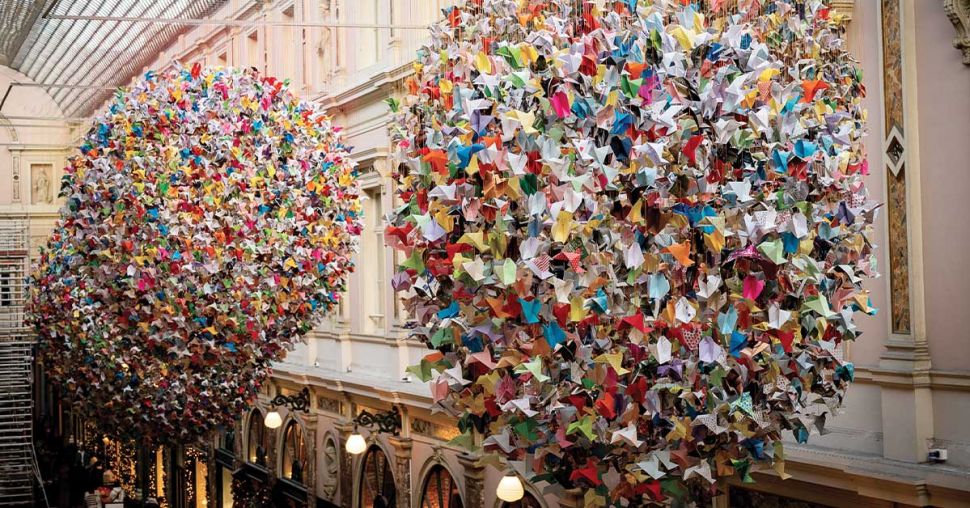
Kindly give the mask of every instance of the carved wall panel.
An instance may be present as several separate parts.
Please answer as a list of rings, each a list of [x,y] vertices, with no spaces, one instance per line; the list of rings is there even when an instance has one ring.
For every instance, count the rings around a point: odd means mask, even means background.
[[[320,410],[339,415],[343,413],[343,404],[339,400],[323,396],[319,396],[317,399],[317,406]]]
[[[444,441],[449,441],[460,434],[459,430],[453,426],[440,425],[429,421],[417,418],[411,418],[411,431],[412,433],[429,437]]]
[[[53,165],[49,164],[30,164],[31,200],[31,204],[49,204],[53,203],[54,197],[54,193],[52,185]]]
[[[320,487],[320,493],[323,498],[332,502],[335,498],[338,486],[339,472],[339,449],[335,440],[332,436],[328,436],[325,441],[323,447],[323,463],[322,468],[323,472],[322,483]]]

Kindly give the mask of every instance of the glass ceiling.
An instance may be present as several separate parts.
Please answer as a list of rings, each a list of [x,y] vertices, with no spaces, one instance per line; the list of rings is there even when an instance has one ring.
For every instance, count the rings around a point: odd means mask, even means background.
[[[42,10],[44,1],[31,0],[5,0],[0,5],[0,64],[8,65],[15,55],[30,27]]]
[[[161,22],[50,19],[51,16],[98,16],[142,18],[201,18],[228,0],[3,0],[0,4],[0,61],[26,75],[36,83],[56,85],[82,85],[88,88],[54,87],[47,89],[48,94],[59,104],[66,117],[88,116],[112,94],[112,90],[102,88],[123,84],[149,64],[180,34],[191,27],[187,25]]]

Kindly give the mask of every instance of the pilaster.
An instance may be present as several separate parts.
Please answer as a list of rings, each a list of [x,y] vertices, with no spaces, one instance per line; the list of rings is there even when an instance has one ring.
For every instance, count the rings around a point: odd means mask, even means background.
[[[397,508],[410,508],[411,504],[411,471],[413,442],[411,438],[399,436],[388,436],[388,443],[394,448],[395,462],[395,478],[397,485]]]
[[[886,438],[883,453],[887,458],[911,462],[926,461],[928,443],[933,435],[933,413],[929,374],[931,366],[925,326],[922,267],[922,227],[921,222],[919,137],[917,117],[917,80],[914,13],[917,3],[904,0],[880,0],[880,22],[882,66],[884,155],[888,220],[888,286],[890,298],[889,333],[877,368],[873,370],[873,377],[881,385],[883,434]]]
[[[485,508],[485,466],[479,463],[479,456],[467,453],[458,454],[458,460],[463,469],[465,480],[465,497],[464,499],[466,508]]]
[[[13,174],[12,179],[12,202],[18,205],[21,201],[22,184],[21,179],[21,159],[20,155],[15,153],[11,150],[12,153],[14,153],[13,157],[12,170]],[[12,137],[12,141],[18,141],[16,134],[16,130],[15,132],[11,126],[11,130],[15,133]]]
[[[317,417],[312,413],[308,415],[302,415],[299,417],[304,427],[306,434],[304,438],[307,454],[307,459],[302,482],[306,486],[307,492],[308,502],[313,503],[317,498],[316,494],[317,464],[316,458],[318,452],[316,448],[317,436]],[[311,405],[316,406],[316,397],[311,396]]]
[[[338,453],[340,458],[339,473],[339,492],[338,496],[339,500],[339,506],[343,508],[350,508],[353,500],[353,478],[354,464],[353,455],[346,451],[346,442],[349,437],[354,431],[354,425],[349,422],[339,424],[335,425],[338,435],[339,440],[338,444],[339,448]]]

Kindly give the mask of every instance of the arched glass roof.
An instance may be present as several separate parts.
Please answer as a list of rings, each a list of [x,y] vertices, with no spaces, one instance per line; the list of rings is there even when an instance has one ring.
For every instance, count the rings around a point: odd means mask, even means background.
[[[190,26],[165,22],[145,22],[143,18],[202,18],[227,1],[221,0],[5,0],[0,3],[0,63],[16,69],[41,85],[53,85],[46,91],[59,105],[66,116],[87,116],[113,93],[108,87],[124,83],[137,74]],[[63,17],[112,17],[126,20],[67,19]]]

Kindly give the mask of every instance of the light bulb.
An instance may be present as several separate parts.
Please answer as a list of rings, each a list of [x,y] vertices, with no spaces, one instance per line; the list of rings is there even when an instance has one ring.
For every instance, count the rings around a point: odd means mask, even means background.
[[[496,494],[498,498],[506,502],[513,502],[518,501],[524,497],[524,487],[520,479],[515,474],[507,474],[500,481],[496,490]]]
[[[270,429],[275,429],[281,426],[282,422],[282,419],[280,415],[277,411],[273,410],[267,414],[264,420],[264,426]]]
[[[346,443],[346,451],[351,454],[356,455],[363,453],[366,449],[366,443],[363,436],[358,433],[353,433],[348,439]]]

